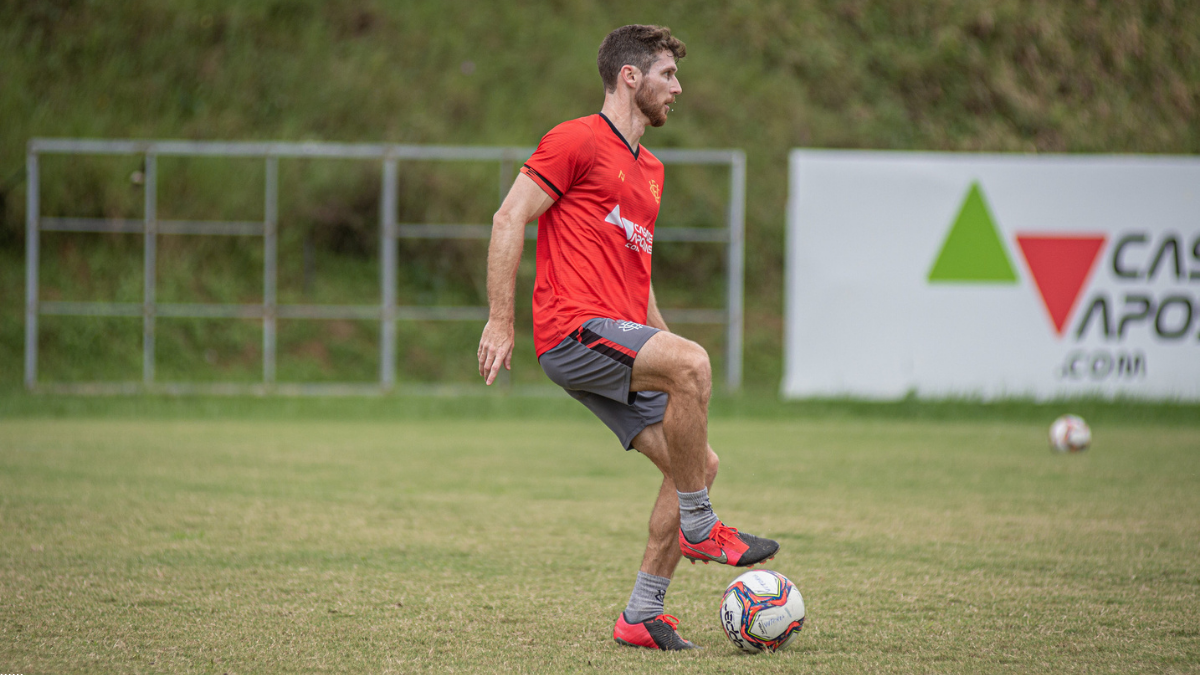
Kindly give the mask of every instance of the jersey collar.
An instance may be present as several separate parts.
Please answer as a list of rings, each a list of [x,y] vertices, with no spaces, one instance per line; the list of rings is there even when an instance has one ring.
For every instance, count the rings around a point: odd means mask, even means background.
[[[639,157],[640,147],[640,143],[637,148],[631,148],[629,144],[621,133],[604,113],[600,111],[599,115],[608,125],[613,132],[620,140],[625,147],[631,151],[636,161]]]

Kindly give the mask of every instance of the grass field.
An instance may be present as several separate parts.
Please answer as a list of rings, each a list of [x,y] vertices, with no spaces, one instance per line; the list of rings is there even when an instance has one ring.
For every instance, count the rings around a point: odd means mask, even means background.
[[[793,649],[772,656],[744,657],[725,640],[715,618],[718,598],[736,572],[724,567],[681,566],[668,597],[668,611],[680,617],[682,633],[706,649],[677,656],[618,647],[610,639],[611,624],[627,599],[644,541],[644,524],[657,482],[648,461],[620,449],[598,422],[564,408],[561,417],[327,420],[298,418],[198,419],[73,415],[60,419],[0,415],[0,671],[23,673],[100,672],[539,672],[806,672],[1195,672],[1200,669],[1200,423],[1151,424],[1093,418],[1096,445],[1082,456],[1053,455],[1043,439],[1049,419],[904,420],[883,416],[716,418],[710,436],[724,463],[713,496],[719,514],[734,525],[780,539],[783,548],[772,567],[789,576],[805,595],[809,618]]]

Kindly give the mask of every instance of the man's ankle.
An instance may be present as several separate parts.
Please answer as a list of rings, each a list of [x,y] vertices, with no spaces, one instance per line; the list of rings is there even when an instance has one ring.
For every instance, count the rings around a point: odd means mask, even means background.
[[[707,538],[715,524],[719,521],[712,509],[708,496],[707,487],[695,492],[678,492],[680,507],[680,526],[685,538],[690,542],[697,543]]]

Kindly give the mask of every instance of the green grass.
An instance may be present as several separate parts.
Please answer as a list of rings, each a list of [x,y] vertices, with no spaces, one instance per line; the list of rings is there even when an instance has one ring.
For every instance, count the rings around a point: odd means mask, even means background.
[[[0,419],[32,419],[87,418],[181,420],[211,419],[364,421],[518,419],[591,419],[590,414],[552,385],[507,391],[500,387],[485,388],[477,379],[472,386],[453,389],[442,395],[407,394],[345,397],[112,395],[106,396],[29,394],[15,388],[0,389]],[[709,406],[713,418],[780,420],[816,419],[853,421],[859,419],[930,421],[1028,422],[1048,425],[1055,417],[1068,412],[1080,415],[1094,424],[1142,425],[1200,427],[1200,404],[1129,400],[1075,399],[1041,402],[1018,399],[1005,399],[987,402],[969,399],[920,400],[913,397],[888,402],[845,399],[780,400],[774,391],[752,389],[734,394],[717,391]]]
[[[320,414],[267,412],[242,419],[186,413],[182,404],[145,417],[76,408],[53,420],[9,406],[0,426],[0,666],[6,672],[544,672],[1195,672],[1200,660],[1200,428],[1193,417],[1162,425],[1094,417],[1095,446],[1082,456],[1057,455],[1046,450],[1045,423],[1006,413],[975,419],[904,419],[885,410],[872,415],[830,402],[816,414],[758,419],[718,416],[710,436],[723,460],[713,499],[721,516],[740,527],[779,538],[784,548],[773,566],[796,582],[808,603],[808,621],[793,650],[773,656],[743,657],[721,636],[715,617],[718,598],[735,572],[713,566],[681,567],[667,600],[687,636],[707,648],[698,654],[669,655],[619,648],[608,637],[640,561],[645,521],[657,482],[648,461],[620,450],[602,425],[551,399],[540,417],[508,402],[516,420],[424,409],[430,419],[356,415],[350,399]],[[243,404],[177,399],[218,412]],[[465,410],[493,405],[476,398]]]

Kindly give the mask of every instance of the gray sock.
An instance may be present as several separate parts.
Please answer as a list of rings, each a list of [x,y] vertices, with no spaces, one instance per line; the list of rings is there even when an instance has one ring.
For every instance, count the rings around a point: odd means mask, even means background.
[[[624,613],[626,622],[633,624],[648,620],[664,613],[664,606],[665,596],[670,579],[649,574],[639,571],[628,605]]]
[[[681,528],[688,541],[695,543],[707,538],[718,519],[712,509],[708,495],[707,488],[703,488],[699,491],[689,493],[677,492],[680,506],[680,516]]]

